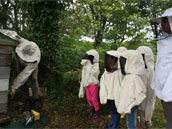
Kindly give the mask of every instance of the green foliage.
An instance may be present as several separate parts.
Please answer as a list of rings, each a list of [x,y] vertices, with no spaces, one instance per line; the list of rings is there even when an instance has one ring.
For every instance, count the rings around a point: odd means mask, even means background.
[[[28,21],[30,28],[27,29],[27,33],[25,32],[26,34],[31,32],[32,34],[30,38],[31,39],[38,44],[41,50],[41,61],[39,67],[40,67],[39,74],[41,75],[45,75],[40,78],[40,84],[43,85],[49,86],[49,89],[55,87],[57,83],[53,83],[56,82],[59,78],[60,80],[62,75],[58,70],[59,56],[60,54],[58,50],[59,48],[59,41],[58,43],[59,37],[59,27],[58,23],[61,16],[61,11],[64,10],[64,4],[60,2],[56,1],[51,1],[39,0],[35,1],[33,0],[29,0],[24,3],[26,7],[27,14],[29,18]],[[53,78],[58,78],[57,80]]]
[[[115,50],[122,45],[130,49],[135,49],[139,46],[144,45],[151,47],[155,55],[156,53],[156,42],[151,40],[145,36],[151,32],[149,23],[150,19],[154,18],[160,15],[168,8],[172,6],[172,0],[130,0],[126,1],[120,0],[56,0],[0,0],[0,27],[16,30],[21,36],[37,43],[41,50],[41,61],[39,67],[39,82],[41,87],[47,87],[48,92],[47,97],[49,101],[53,100],[52,105],[48,105],[48,109],[53,115],[52,111],[57,111],[60,117],[54,115],[48,127],[64,127],[64,120],[69,120],[65,123],[66,127],[81,128],[102,128],[104,123],[108,120],[105,106],[103,106],[101,114],[103,117],[101,122],[98,126],[87,121],[87,104],[86,99],[82,100],[78,99],[78,93],[81,76],[81,67],[80,63],[86,52],[87,51],[94,48],[99,52],[100,58],[100,78],[104,70],[104,60],[105,52],[109,50]],[[160,101],[158,99],[157,102],[155,112],[153,119],[153,127],[165,127],[165,123],[160,105]],[[13,52],[12,57],[11,77],[12,81],[16,74],[15,56]],[[92,37],[96,41],[93,43],[79,40],[81,36],[87,36]],[[73,120],[73,117],[70,118],[66,112],[69,112],[69,115],[75,115],[77,120]],[[112,43],[103,43],[103,38],[111,42]],[[125,127],[125,120],[122,120],[122,124],[120,127]],[[20,98],[21,93],[16,97]],[[58,123],[53,119],[57,119]]]

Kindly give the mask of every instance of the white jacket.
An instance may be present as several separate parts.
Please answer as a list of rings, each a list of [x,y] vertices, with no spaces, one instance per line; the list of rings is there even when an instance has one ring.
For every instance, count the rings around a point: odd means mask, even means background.
[[[154,74],[154,58],[152,50],[149,47],[145,46],[141,46],[136,49],[140,52],[140,53],[145,55],[145,61],[147,65],[147,69],[145,69],[145,75],[142,75],[141,77],[145,85],[147,91],[146,93],[146,97],[144,101],[143,99],[143,101],[139,106],[139,110],[141,110],[145,112],[144,118],[145,116],[145,121],[149,121],[151,124],[151,119],[152,117],[155,104],[156,100],[156,97],[152,88],[151,89],[151,84]]]
[[[131,113],[131,109],[135,106],[138,105],[145,99],[146,95],[146,89],[142,80],[140,76],[144,74],[144,62],[142,57],[140,53],[134,50],[129,50],[125,52],[124,52],[122,56],[126,58],[125,70],[126,74],[121,84],[121,94],[119,104],[117,105],[117,109],[120,114],[127,113]]]
[[[107,72],[106,69],[101,77],[100,82],[100,92],[99,90],[100,102],[102,104],[106,104],[108,99],[111,100],[115,100],[115,104],[117,100],[117,104],[120,97],[121,76],[121,72],[118,66],[118,70],[117,70],[113,72]],[[111,51],[105,52],[108,54],[115,57],[119,58],[120,54],[119,52],[113,50]]]
[[[78,93],[79,98],[83,98],[85,94],[85,87],[89,86],[90,85],[98,84],[99,83],[98,76],[100,72],[99,69],[99,55],[97,51],[95,50],[90,50],[86,52],[86,54],[94,56],[93,63],[93,64],[89,61],[91,60],[86,59],[82,59],[81,64],[82,66],[83,64],[82,73],[82,77],[80,85],[79,94]]]
[[[157,97],[162,100],[166,102],[172,102],[172,69],[172,36],[169,37],[158,41],[157,42],[157,51],[158,49],[157,56],[157,60],[155,70],[155,75],[151,85],[154,90]]]

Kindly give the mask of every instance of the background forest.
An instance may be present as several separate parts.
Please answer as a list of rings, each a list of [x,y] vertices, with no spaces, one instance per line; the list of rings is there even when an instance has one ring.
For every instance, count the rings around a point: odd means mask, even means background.
[[[160,15],[168,8],[172,7],[172,0],[0,0],[0,28],[14,30],[18,32],[21,36],[37,43],[41,50],[42,55],[39,67],[39,81],[40,87],[47,90],[44,96],[44,105],[45,111],[50,118],[50,122],[46,127],[53,128],[57,127],[62,128],[103,128],[103,123],[109,120],[107,113],[109,112],[104,105],[101,105],[101,120],[98,124],[94,124],[90,121],[87,120],[88,106],[86,98],[82,99],[77,98],[81,74],[81,67],[80,62],[86,51],[94,48],[100,53],[100,70],[102,75],[104,64],[104,55],[107,50],[116,49],[120,46],[124,46],[130,49],[135,49],[139,46],[144,45],[151,47],[156,56],[156,46],[151,29],[150,20]],[[159,100],[157,100],[156,106],[153,118],[153,128],[165,127],[165,122],[161,105]],[[19,104],[15,104],[20,97],[20,90],[18,90],[13,100],[9,100],[9,104],[15,108],[9,108],[9,113],[15,110]],[[16,75],[15,55],[13,55],[11,73],[11,81]],[[15,121],[22,118],[18,114],[22,113],[20,109],[12,114],[13,121]],[[120,127],[126,127],[124,118],[121,123]]]

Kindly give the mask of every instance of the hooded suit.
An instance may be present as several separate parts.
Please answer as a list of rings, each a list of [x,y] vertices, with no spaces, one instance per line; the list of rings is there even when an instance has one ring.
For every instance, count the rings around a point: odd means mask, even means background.
[[[138,105],[145,99],[146,95],[146,89],[142,80],[140,76],[144,74],[144,62],[142,57],[140,53],[134,50],[128,50],[121,55],[125,58],[126,58],[125,70],[126,74],[121,84],[121,92],[119,104],[117,105],[117,109],[120,114],[127,113],[131,113],[131,109],[136,106]]]
[[[147,92],[146,93],[146,97],[144,101],[143,99],[143,101],[139,106],[139,110],[143,111],[143,115],[140,114],[141,119],[143,119],[144,123],[143,121],[143,126],[145,125],[145,121],[148,121],[150,125],[149,126],[151,125],[151,120],[153,113],[154,108],[156,99],[153,89],[151,88],[151,84],[154,74],[154,58],[152,50],[149,47],[145,46],[141,46],[136,49],[141,53],[139,54],[144,54],[145,56],[145,60],[147,67],[146,69],[145,67],[145,74],[141,76],[141,77],[144,82]],[[146,128],[145,126],[144,128]],[[141,123],[142,125],[142,122]]]

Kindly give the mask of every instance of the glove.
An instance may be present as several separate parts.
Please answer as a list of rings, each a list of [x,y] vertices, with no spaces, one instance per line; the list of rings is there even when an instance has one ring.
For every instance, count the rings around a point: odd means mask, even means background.
[[[78,95],[79,98],[84,98],[84,96],[82,95]]]
[[[82,59],[81,64],[82,65],[84,66],[85,65],[89,62],[91,63],[90,60],[86,59]]]
[[[153,125],[152,124],[150,120],[149,122],[148,119],[145,123],[146,127],[149,128]]]
[[[104,97],[100,97],[100,100],[101,104],[106,104],[107,103],[107,99]]]
[[[15,89],[13,88],[11,88],[10,92],[10,96],[13,98],[15,94]]]
[[[121,114],[120,118],[123,119],[124,118],[126,114]]]
[[[78,95],[79,98],[84,98],[84,93],[85,91],[80,91]],[[82,89],[84,90],[84,88]]]

